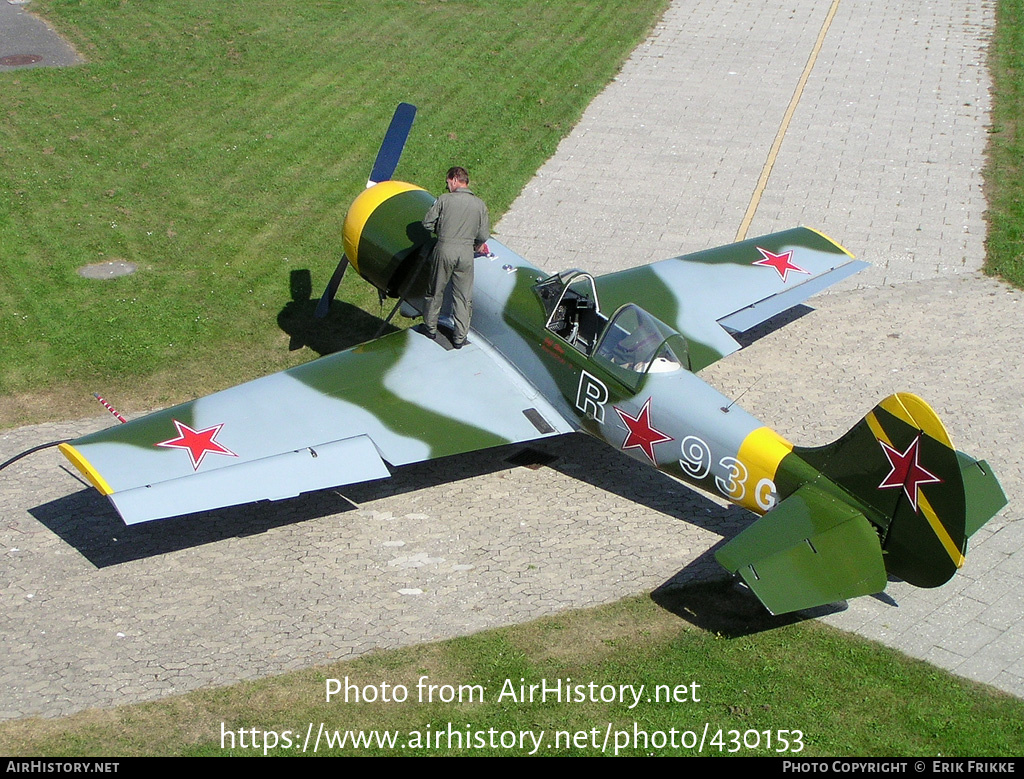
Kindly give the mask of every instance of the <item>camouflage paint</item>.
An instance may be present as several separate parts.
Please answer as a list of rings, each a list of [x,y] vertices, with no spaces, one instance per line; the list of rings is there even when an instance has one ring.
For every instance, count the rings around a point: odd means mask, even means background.
[[[884,569],[927,587],[942,582],[962,563],[967,537],[1006,502],[987,466],[955,451],[933,411],[917,397],[900,395],[886,400],[844,437],[827,447],[796,448],[674,360],[642,371],[593,358],[596,341],[578,347],[547,326],[549,313],[536,288],[546,275],[494,239],[490,256],[477,258],[471,343],[453,352],[411,330],[395,333],[351,349],[73,442],[62,450],[100,491],[109,495],[129,523],[218,505],[218,488],[233,502],[283,497],[291,480],[309,490],[383,476],[383,462],[399,465],[577,430],[591,434],[630,456],[765,516],[718,551],[723,565],[742,576],[769,608],[787,610],[869,592],[884,585]],[[739,348],[728,330],[743,331],[861,268],[842,247],[816,231],[800,228],[597,278],[594,305],[604,316],[631,302],[655,317],[659,337],[686,339],[689,367],[696,370]],[[424,261],[421,220],[434,196],[413,185],[386,181],[367,190],[354,203],[343,226],[346,253],[361,275],[391,295]],[[201,485],[201,498],[174,500],[190,484]],[[309,477],[319,450],[331,466]]]

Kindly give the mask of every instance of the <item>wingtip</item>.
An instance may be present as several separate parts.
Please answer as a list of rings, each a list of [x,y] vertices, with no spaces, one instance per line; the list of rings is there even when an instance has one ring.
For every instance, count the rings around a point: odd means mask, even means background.
[[[77,449],[70,444],[66,443],[61,443],[58,448],[61,452],[98,491],[104,496],[108,496],[114,493],[113,489],[99,473]]]

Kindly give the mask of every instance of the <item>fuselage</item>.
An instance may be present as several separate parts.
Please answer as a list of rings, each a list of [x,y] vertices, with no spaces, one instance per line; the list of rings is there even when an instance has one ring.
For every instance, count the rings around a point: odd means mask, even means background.
[[[575,427],[666,473],[762,514],[816,474],[792,453],[793,446],[695,375],[690,368],[705,366],[708,347],[692,341],[643,310],[643,301],[633,301],[610,311],[601,309],[601,281],[582,271],[567,271],[551,277],[496,240],[488,241],[490,255],[476,258],[471,337],[486,340]],[[434,197],[417,186],[391,180],[368,189],[353,203],[344,225],[346,254],[359,273],[385,294],[404,299],[415,311],[421,311],[431,244],[420,223]]]
[[[571,272],[550,277],[493,239],[489,244],[493,256],[477,258],[472,332],[499,350],[578,429],[596,437],[636,459],[763,515],[780,497],[776,479],[781,461],[790,454],[793,446],[690,371],[687,363],[685,338],[632,304],[613,312],[602,312],[596,284],[587,273]],[[575,316],[585,322],[566,321]]]

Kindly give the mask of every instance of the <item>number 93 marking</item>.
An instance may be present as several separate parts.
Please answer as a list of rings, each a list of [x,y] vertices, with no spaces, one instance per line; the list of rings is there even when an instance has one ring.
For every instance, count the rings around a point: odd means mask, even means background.
[[[713,460],[710,446],[703,439],[690,435],[681,440],[679,465],[688,476],[697,480],[707,477],[711,471]],[[718,465],[727,472],[723,475],[715,476],[715,482],[718,490],[726,497],[735,502],[742,502],[747,494],[747,482],[750,476],[747,466],[735,457],[726,456],[720,459]],[[767,511],[776,504],[776,486],[770,478],[762,478],[757,483],[754,489],[753,499],[762,510]]]

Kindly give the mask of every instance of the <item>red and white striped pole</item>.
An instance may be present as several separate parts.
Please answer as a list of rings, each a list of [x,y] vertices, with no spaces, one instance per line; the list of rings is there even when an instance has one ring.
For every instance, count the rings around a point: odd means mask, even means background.
[[[97,393],[93,393],[94,397],[117,419],[122,423],[126,423],[128,421],[119,413]]]

